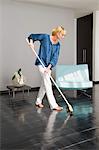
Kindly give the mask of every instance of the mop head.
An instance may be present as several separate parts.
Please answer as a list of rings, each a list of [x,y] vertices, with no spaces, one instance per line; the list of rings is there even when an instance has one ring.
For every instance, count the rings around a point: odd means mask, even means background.
[[[73,109],[71,105],[69,104],[67,107],[67,113],[71,114],[69,115],[72,116],[73,114]]]

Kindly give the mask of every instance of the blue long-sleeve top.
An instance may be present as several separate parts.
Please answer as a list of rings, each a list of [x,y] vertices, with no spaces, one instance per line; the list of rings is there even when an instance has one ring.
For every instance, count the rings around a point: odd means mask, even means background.
[[[57,63],[59,55],[60,48],[60,44],[59,42],[56,44],[52,44],[51,40],[50,39],[50,35],[46,34],[31,34],[28,38],[29,42],[31,38],[33,41],[33,42],[38,41],[40,42],[40,45],[38,55],[46,68],[49,64],[51,64],[52,68],[51,66],[52,69]],[[38,57],[35,62],[35,65],[41,65],[40,60],[39,62]]]

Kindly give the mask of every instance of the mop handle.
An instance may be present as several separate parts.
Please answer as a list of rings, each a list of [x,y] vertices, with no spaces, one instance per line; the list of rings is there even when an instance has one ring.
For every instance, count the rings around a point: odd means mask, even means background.
[[[50,78],[56,87],[63,98],[67,104],[68,105],[70,105],[66,98],[62,92],[59,88],[55,81],[54,80],[51,75],[48,74]],[[31,48],[38,59],[43,67],[44,69],[45,67],[45,66],[38,55],[37,54],[33,47],[31,47]],[[29,44],[27,37],[26,39],[27,43]]]

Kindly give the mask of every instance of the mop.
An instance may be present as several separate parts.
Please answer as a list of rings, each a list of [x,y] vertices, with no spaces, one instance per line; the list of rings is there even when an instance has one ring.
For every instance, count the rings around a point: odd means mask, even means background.
[[[50,78],[56,87],[59,92],[63,98],[67,105],[67,112],[69,112],[72,116],[73,110],[72,106],[71,106],[62,92],[54,80],[51,75],[50,76],[49,74]],[[31,47],[31,48],[35,55],[38,59],[43,67],[45,68],[45,66],[39,57],[34,49],[34,48]],[[29,42],[27,38],[26,39],[26,40],[29,46]]]

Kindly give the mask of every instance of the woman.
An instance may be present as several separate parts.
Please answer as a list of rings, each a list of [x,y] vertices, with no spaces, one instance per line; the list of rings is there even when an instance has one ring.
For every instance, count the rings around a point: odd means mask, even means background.
[[[67,33],[66,32],[62,26],[58,26],[52,30],[52,35],[44,34],[31,34],[28,38],[29,42],[29,46],[32,48],[34,48],[33,42],[38,41],[40,42],[40,46],[38,55],[43,63],[45,67],[45,68],[43,67],[37,57],[35,64],[36,65],[37,65],[42,78],[42,82],[41,85],[37,98],[36,102],[36,106],[43,108],[44,106],[42,102],[43,98],[46,92],[48,100],[51,109],[55,110],[60,111],[64,108],[62,107],[60,107],[56,102],[55,98],[53,94],[51,82],[50,77],[51,72],[52,68],[56,65],[58,60],[60,48],[60,43],[59,41],[65,37],[63,36]]]

